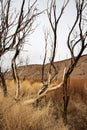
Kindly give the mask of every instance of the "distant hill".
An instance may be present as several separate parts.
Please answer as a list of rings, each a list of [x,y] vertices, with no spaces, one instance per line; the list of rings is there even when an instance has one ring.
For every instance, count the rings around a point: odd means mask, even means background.
[[[34,79],[41,80],[42,69],[42,65],[38,65],[37,64],[33,65],[29,65],[18,67],[18,72],[20,79]],[[72,74],[71,73],[71,77],[83,78],[87,78],[87,55],[85,55],[81,57],[79,61]],[[66,64],[67,68],[68,67],[70,63],[70,59],[66,60],[60,61],[54,63],[57,69],[58,73],[58,75],[56,76],[61,77],[63,74],[63,72],[65,64]],[[49,64],[46,64],[45,67],[45,76],[44,74],[45,79],[47,78],[47,74],[49,69]],[[6,79],[12,79],[12,72],[10,71],[11,72],[7,72],[5,76]],[[53,72],[54,74],[54,69]]]

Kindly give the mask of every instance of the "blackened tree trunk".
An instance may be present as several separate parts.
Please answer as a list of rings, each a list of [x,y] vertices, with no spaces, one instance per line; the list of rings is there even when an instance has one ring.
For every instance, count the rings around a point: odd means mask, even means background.
[[[64,97],[63,95],[64,107],[64,112],[63,117],[65,125],[67,124],[67,112],[69,100],[70,96],[69,95],[69,78],[68,78],[65,76],[63,87],[63,93]]]
[[[4,76],[4,75],[0,70],[0,73],[1,85],[3,92],[3,93],[6,98],[7,94],[7,89],[6,82]]]
[[[6,82],[4,77],[4,73],[1,72],[1,54],[0,57],[0,81],[3,92],[4,96],[7,96],[7,89]]]

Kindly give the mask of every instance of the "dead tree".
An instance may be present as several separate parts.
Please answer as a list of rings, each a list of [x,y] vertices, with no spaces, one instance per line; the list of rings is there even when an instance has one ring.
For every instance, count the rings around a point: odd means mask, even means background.
[[[63,89],[64,98],[63,96],[64,104],[64,121],[66,125],[67,121],[67,110],[69,99],[69,89],[67,84],[68,82],[68,80],[70,76],[77,64],[79,60],[87,46],[87,30],[85,30],[85,26],[84,23],[85,25],[83,18],[84,13],[85,9],[87,6],[87,4],[85,2],[87,1],[83,0],[79,1],[81,0],[77,1],[75,1],[77,14],[75,20],[71,29],[70,30],[67,41],[67,45],[70,51],[71,55],[71,63],[67,69],[64,80]],[[74,30],[77,25],[78,29],[78,35],[74,33]],[[78,45],[79,47],[79,51],[76,55],[75,53],[75,49]],[[72,39],[72,35],[74,34],[74,36]],[[87,18],[87,16],[84,17]]]
[[[65,9],[69,1],[69,0],[66,1],[63,5],[61,9],[61,11],[58,17],[57,14],[56,0],[52,0],[50,1],[48,0],[47,7],[48,7],[47,12],[48,19],[51,27],[51,31],[53,31],[50,33],[53,33],[52,38],[52,42],[51,40],[52,44],[52,52],[50,60],[50,67],[49,67],[47,80],[45,83],[44,79],[45,67],[44,68],[47,54],[47,50],[48,38],[48,34],[46,35],[45,33],[45,42],[46,44],[45,49],[45,53],[42,69],[42,81],[43,85],[40,91],[39,90],[39,94],[43,93],[49,86],[53,80],[54,80],[57,75],[58,71],[57,73],[57,68],[55,67],[54,62],[56,52],[57,40],[57,35],[58,25]],[[54,70],[54,73],[52,77],[52,72],[53,72]],[[53,67],[53,70],[52,69]]]
[[[15,51],[16,49],[16,53],[13,59],[15,59],[11,62],[14,62],[14,66],[16,65],[15,62],[16,57],[15,56],[17,55],[17,51],[19,47],[19,46],[23,46],[25,37],[26,37],[33,32],[35,28],[33,28],[33,24],[36,19],[37,16],[43,12],[38,13],[38,11],[36,7],[36,4],[37,0],[35,0],[31,5],[31,1],[29,0],[27,1],[27,3],[28,1],[27,6],[25,10],[25,4],[26,0],[22,0],[22,3],[20,5],[20,11],[16,13],[15,10],[15,8],[11,9],[11,4],[15,1],[10,0],[4,1],[6,0],[0,0],[0,57],[1,57],[6,53],[9,51],[13,50]],[[2,79],[3,79],[0,74],[0,76],[2,84],[3,85],[4,85]],[[12,14],[11,12],[12,9]],[[15,68],[16,70],[16,67]],[[5,80],[4,81],[5,83]],[[3,87],[4,89],[4,86]]]
[[[85,29],[85,25],[87,21],[87,16],[84,16],[85,13],[84,12],[87,6],[86,2],[84,1],[86,0],[77,0],[79,1],[75,1],[76,5],[76,9],[77,13],[75,20],[72,26],[68,35],[67,41],[66,45],[67,44],[69,51],[70,49],[71,57],[71,62],[68,68],[68,65],[64,70],[63,76],[62,80],[60,84],[54,87],[50,88],[50,86],[49,82],[47,82],[46,86],[41,88],[39,92],[39,94],[35,99],[31,99],[26,101],[25,100],[23,104],[30,104],[34,103],[38,100],[42,98],[48,94],[48,93],[52,91],[56,91],[58,88],[63,86],[63,93],[64,109],[64,113],[63,115],[64,123],[67,124],[67,110],[70,96],[69,93],[68,81],[70,76],[77,64],[84,51],[87,47],[87,30]],[[62,11],[61,9],[61,13],[57,21],[59,21],[66,6],[63,6]],[[49,18],[51,25],[51,26],[54,31],[54,27],[51,20],[51,14],[47,13],[49,14]],[[79,51],[76,55],[75,53],[75,49],[79,44]],[[78,35],[74,33],[75,26],[76,27],[78,27]],[[45,55],[43,65],[45,65],[46,55],[47,52],[45,50]],[[54,52],[53,55],[52,59],[53,59],[54,59],[55,51],[52,52]],[[52,10],[52,2],[51,4],[50,13]],[[44,68],[43,66],[42,74],[44,74]],[[56,8],[54,5],[54,13],[55,15],[55,10]],[[85,17],[85,21],[84,22],[83,16]],[[48,76],[48,80],[49,78],[51,76]],[[71,36],[74,34],[74,37]],[[51,61],[52,63],[53,60],[51,60]],[[51,62],[51,67],[52,65],[52,64]],[[56,22],[56,17],[55,20]],[[66,3],[65,5],[67,5]],[[56,26],[57,28],[57,25]],[[56,46],[55,47],[56,49]],[[44,90],[43,88],[44,87]]]

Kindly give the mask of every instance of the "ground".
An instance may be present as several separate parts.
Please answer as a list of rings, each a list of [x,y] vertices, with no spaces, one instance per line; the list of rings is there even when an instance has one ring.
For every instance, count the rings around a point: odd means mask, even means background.
[[[63,119],[63,96],[62,87],[60,88],[56,91],[50,93],[44,98],[40,101],[38,105],[36,103],[32,105],[25,105],[22,103],[26,100],[31,99],[37,97],[38,90],[42,87],[41,78],[41,65],[34,65],[19,67],[18,70],[20,79],[21,91],[20,96],[20,100],[16,101],[14,98],[15,94],[15,86],[14,81],[13,81],[11,72],[7,73],[6,76],[5,75],[8,91],[8,97],[3,97],[3,94],[1,89],[0,92],[0,130],[86,130],[87,128],[87,78],[87,56],[85,55],[86,56],[82,56],[79,62],[74,71],[70,77],[69,88],[69,94],[70,98],[69,102],[68,107],[67,125],[64,124]],[[58,75],[52,85],[54,86],[58,84],[61,80],[62,75],[63,73],[63,69],[65,65],[66,62],[67,66],[70,64],[70,60],[64,60],[66,61],[56,62],[55,65],[57,66],[58,70]],[[48,70],[49,64],[47,64],[45,69]],[[46,77],[47,73],[45,73]]]

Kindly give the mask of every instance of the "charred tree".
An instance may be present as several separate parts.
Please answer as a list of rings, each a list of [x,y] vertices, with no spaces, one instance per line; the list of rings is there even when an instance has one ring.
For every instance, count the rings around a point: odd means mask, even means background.
[[[26,41],[26,39],[24,43],[24,41],[25,38],[32,33],[33,33],[33,32],[36,27],[34,28],[33,29],[33,24],[35,21],[37,16],[43,12],[42,10],[42,12],[38,12],[38,10],[36,6],[37,0],[35,0],[32,4],[30,0],[27,1],[27,4],[26,3],[26,0],[22,0],[20,4],[20,11],[16,12],[14,7],[13,10],[11,7],[11,5],[13,1],[14,0],[10,0],[4,1],[6,0],[0,0],[0,11],[1,9],[0,14],[0,57],[2,57],[5,53],[10,52],[12,51],[10,50],[16,51],[16,54],[15,55],[17,54],[17,50],[16,50],[20,45],[22,48],[25,43]],[[12,64],[15,64],[11,66],[15,66],[12,68],[15,68],[16,80],[18,76],[17,76],[15,60],[16,60],[15,56],[14,56],[12,60]],[[27,6],[26,5],[26,10],[25,8],[25,3]],[[11,8],[12,9],[12,13],[11,10]],[[17,82],[19,82],[18,79]],[[14,4],[15,6],[15,3]]]
[[[84,29],[84,22],[85,22],[83,18],[83,16],[85,9],[87,6],[86,2],[84,1],[86,0],[83,0],[79,1],[75,1],[77,14],[76,17],[75,22],[73,24],[72,28],[70,30],[67,41],[67,45],[70,51],[71,55],[71,63],[67,69],[64,80],[63,89],[64,98],[63,96],[64,104],[64,121],[66,125],[67,123],[67,109],[70,96],[69,95],[69,91],[68,84],[67,84],[71,74],[76,66],[82,55],[87,46],[87,40],[86,42],[87,34],[87,30]],[[79,53],[78,52],[75,56],[75,50],[74,52],[75,48],[79,45],[80,46]],[[76,26],[78,27],[79,31],[78,30],[78,35],[73,32],[75,31],[74,30]],[[74,33],[74,37],[72,40],[72,38],[73,33]],[[84,17],[87,19],[87,16]]]

